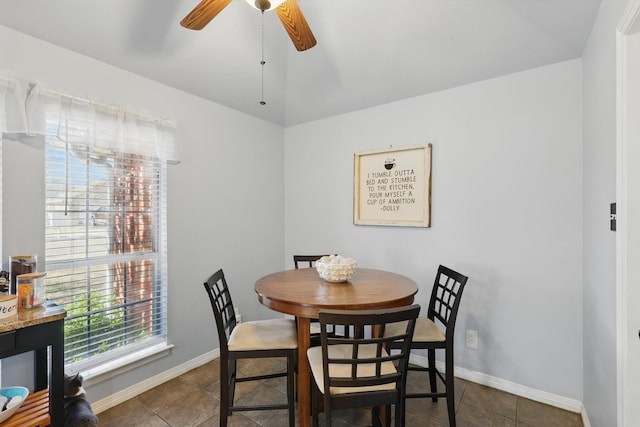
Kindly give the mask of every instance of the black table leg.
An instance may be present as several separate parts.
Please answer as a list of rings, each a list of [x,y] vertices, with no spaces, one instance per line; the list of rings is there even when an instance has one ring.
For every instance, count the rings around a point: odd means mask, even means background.
[[[64,322],[56,322],[56,329],[51,348],[51,377],[49,383],[49,391],[51,423],[52,426],[60,426],[64,425],[64,326]]]

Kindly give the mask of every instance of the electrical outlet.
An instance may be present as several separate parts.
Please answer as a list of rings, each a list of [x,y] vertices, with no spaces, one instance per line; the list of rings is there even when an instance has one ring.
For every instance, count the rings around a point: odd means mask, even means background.
[[[478,349],[478,332],[473,330],[467,330],[466,333],[466,347],[474,349]]]

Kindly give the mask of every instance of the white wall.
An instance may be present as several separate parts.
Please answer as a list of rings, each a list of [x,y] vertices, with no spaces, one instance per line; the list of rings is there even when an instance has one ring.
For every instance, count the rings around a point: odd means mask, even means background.
[[[182,154],[182,164],[169,167],[168,200],[169,321],[168,326],[169,342],[175,345],[170,355],[134,371],[92,387],[87,391],[92,401],[98,400],[219,347],[213,326],[213,316],[202,284],[218,267],[224,269],[233,291],[234,301],[242,309],[244,319],[272,316],[272,312],[259,305],[252,286],[257,278],[282,268],[283,238],[283,131],[280,127],[162,85],[141,77],[21,34],[0,25],[0,69],[31,81],[44,82],[50,87],[115,104],[126,104],[175,119],[177,123],[177,138]],[[3,155],[3,255],[36,251],[44,262],[44,152],[5,139]],[[3,366],[5,373],[18,371]]]
[[[615,196],[615,26],[626,2],[604,2],[583,59],[571,61],[298,126],[286,130],[54,46],[0,26],[0,70],[114,104],[128,104],[176,119],[183,163],[169,168],[169,230],[170,306],[169,340],[177,346],[169,357],[89,389],[92,400],[98,400],[217,347],[216,339],[202,339],[202,325],[212,321],[200,283],[215,269],[223,266],[232,284],[245,291],[233,294],[247,318],[273,316],[258,304],[251,288],[255,278],[290,264],[293,252],[338,252],[358,258],[359,265],[400,271],[421,283],[418,302],[425,304],[438,263],[446,264],[471,276],[458,321],[456,365],[552,393],[584,401],[593,426],[610,426],[615,418],[615,236],[607,230],[608,204]],[[382,147],[420,144],[433,142],[432,228],[424,229],[356,226],[352,224],[353,153]],[[5,140],[3,180],[3,255],[34,250],[44,256],[42,200],[42,152]],[[464,348],[464,329],[480,330],[480,351]],[[13,202],[23,193],[31,196],[19,207]],[[242,262],[240,254],[250,254],[250,260]],[[581,115],[584,92],[584,124]]]
[[[289,263],[293,253],[336,252],[356,258],[360,266],[393,270],[415,279],[421,286],[416,300],[425,308],[438,264],[445,264],[471,277],[463,298],[456,337],[456,365],[556,395],[582,401],[582,107],[581,60],[574,60],[285,129],[285,262]],[[433,143],[432,182],[432,228],[426,229],[365,226],[353,226],[353,153],[372,149],[428,143]],[[464,341],[465,329],[479,330],[480,350],[466,349]]]
[[[616,199],[616,28],[627,5],[627,1],[603,1],[583,55],[584,95],[584,170],[583,178],[584,200],[583,206],[584,214],[584,301],[584,350],[584,403],[592,427],[606,427],[616,425],[617,384],[616,379],[616,264],[615,233],[609,230],[609,204]]]

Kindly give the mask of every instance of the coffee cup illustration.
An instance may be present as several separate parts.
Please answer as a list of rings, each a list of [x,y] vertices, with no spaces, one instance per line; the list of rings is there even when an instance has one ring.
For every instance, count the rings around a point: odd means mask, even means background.
[[[395,159],[391,158],[389,158],[385,160],[384,166],[386,170],[390,170],[394,168],[395,166]]]

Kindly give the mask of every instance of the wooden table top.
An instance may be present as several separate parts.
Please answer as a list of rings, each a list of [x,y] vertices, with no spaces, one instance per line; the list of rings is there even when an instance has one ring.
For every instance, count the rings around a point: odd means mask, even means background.
[[[411,304],[418,289],[416,282],[402,275],[386,271],[364,268],[358,268],[349,281],[341,283],[332,283],[321,279],[314,268],[303,268],[274,273],[263,277],[256,282],[254,288],[261,303],[274,310],[300,317],[317,318],[319,312],[323,309],[338,309],[361,310],[394,307]]]

